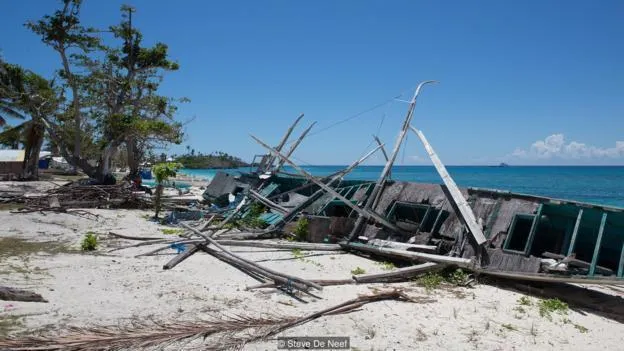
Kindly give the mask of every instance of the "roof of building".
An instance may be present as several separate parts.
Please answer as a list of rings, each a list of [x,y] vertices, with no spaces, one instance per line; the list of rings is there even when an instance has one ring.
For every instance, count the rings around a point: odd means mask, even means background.
[[[0,162],[23,162],[24,158],[25,155],[24,150],[0,150]]]

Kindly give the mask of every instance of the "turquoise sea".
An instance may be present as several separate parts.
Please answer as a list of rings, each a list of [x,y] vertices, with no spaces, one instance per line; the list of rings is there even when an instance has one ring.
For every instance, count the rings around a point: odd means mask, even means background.
[[[480,166],[447,166],[448,171],[460,187],[478,187],[511,191],[521,193],[559,198],[620,207],[624,207],[624,166],[520,166],[502,167]],[[392,171],[392,179],[398,180],[429,183],[442,183],[441,179],[433,166],[395,166]],[[383,169],[383,166],[360,166],[353,171],[345,178],[364,180],[376,180]],[[302,166],[311,174],[321,176],[331,174],[347,166]],[[184,169],[182,173],[203,177],[210,180],[218,170],[211,169]],[[229,172],[244,171],[249,171],[249,167],[236,170],[228,170]],[[296,173],[292,168],[285,167],[285,172]]]

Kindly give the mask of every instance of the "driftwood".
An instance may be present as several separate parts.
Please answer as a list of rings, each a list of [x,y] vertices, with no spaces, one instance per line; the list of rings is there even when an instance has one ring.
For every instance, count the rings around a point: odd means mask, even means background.
[[[0,286],[0,300],[13,301],[38,302],[49,302],[43,298],[40,294],[33,292],[25,290],[8,287],[4,286]]]
[[[371,274],[355,275],[348,279],[340,279],[324,280],[320,279],[310,280],[322,286],[331,286],[339,285],[362,284],[381,283],[394,282],[399,282],[408,280],[427,272],[441,269],[446,266],[442,264],[430,263],[430,262],[410,267],[400,268],[392,272]],[[275,288],[277,284],[271,283],[265,283],[253,286],[248,286],[245,290],[251,290],[265,288]]]
[[[163,266],[163,270],[168,270],[173,268],[178,264],[195,253],[199,250],[198,245],[193,245],[179,255],[177,255]]]
[[[445,265],[429,262],[409,267],[401,268],[395,270],[391,272],[383,273],[359,275],[353,275],[352,279],[358,283],[374,283],[387,282],[404,281],[427,272],[444,268]]]
[[[336,244],[325,244],[305,243],[289,242],[261,241],[243,240],[245,241],[237,240],[217,240],[218,244],[229,246],[255,247],[262,248],[291,249],[297,249],[315,251],[341,251],[342,249],[340,245]]]
[[[250,270],[259,271],[264,275],[274,280],[291,283],[294,287],[296,283],[298,289],[306,291],[308,289],[300,289],[298,285],[302,285],[308,287],[312,287],[319,290],[323,288],[319,285],[297,277],[277,272],[269,268],[263,267],[256,263],[240,257],[224,247],[215,240],[209,237],[206,237],[206,242],[212,244],[224,253],[241,264],[247,267],[251,266],[255,268]],[[198,230],[180,222],[181,225],[190,230],[197,233]]]
[[[117,237],[124,239],[131,240],[147,241],[154,240],[160,240],[165,239],[167,238],[159,237],[142,237],[125,235],[112,232],[107,233],[112,236]]]
[[[472,270],[476,269],[474,262],[470,259],[461,258],[417,252],[385,248],[356,243],[343,242],[339,244],[344,248],[376,254],[381,256],[410,261],[416,261],[433,262],[451,265],[454,265]]]
[[[382,247],[412,251],[434,252],[437,250],[437,246],[427,245],[411,244],[391,241],[379,239],[373,239],[368,241],[367,240],[367,244],[375,246]]]

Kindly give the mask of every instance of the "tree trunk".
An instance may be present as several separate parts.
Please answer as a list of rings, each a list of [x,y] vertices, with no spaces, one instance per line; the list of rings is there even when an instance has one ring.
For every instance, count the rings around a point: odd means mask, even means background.
[[[73,162],[74,172],[77,172],[77,166],[81,151],[81,126],[80,105],[78,87],[76,83],[75,78],[71,72],[69,62],[63,45],[60,47],[64,49],[59,50],[66,76],[72,92],[72,105],[74,117],[74,144],[73,157],[75,161]]]
[[[128,138],[126,142],[127,154],[127,160],[129,169],[129,173],[132,177],[138,174],[139,164],[138,149],[136,144],[136,140],[133,138]]]
[[[161,198],[163,193],[164,187],[163,185],[159,183],[156,188],[155,201],[154,199],[155,213],[155,218],[158,219],[158,217],[161,207]]]
[[[38,180],[38,170],[39,156],[44,139],[45,129],[41,123],[34,121],[32,121],[28,131],[28,135],[26,140],[24,160],[23,163],[23,169],[22,178],[29,180]]]

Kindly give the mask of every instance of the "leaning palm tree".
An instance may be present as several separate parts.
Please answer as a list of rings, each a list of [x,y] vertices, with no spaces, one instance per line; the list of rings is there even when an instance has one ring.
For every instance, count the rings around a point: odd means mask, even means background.
[[[11,65],[6,63],[0,59],[0,126],[4,126],[6,123],[5,117],[20,119],[24,120],[26,118],[17,106],[15,99],[19,97],[23,91],[22,90],[24,73],[22,69],[14,65]]]

